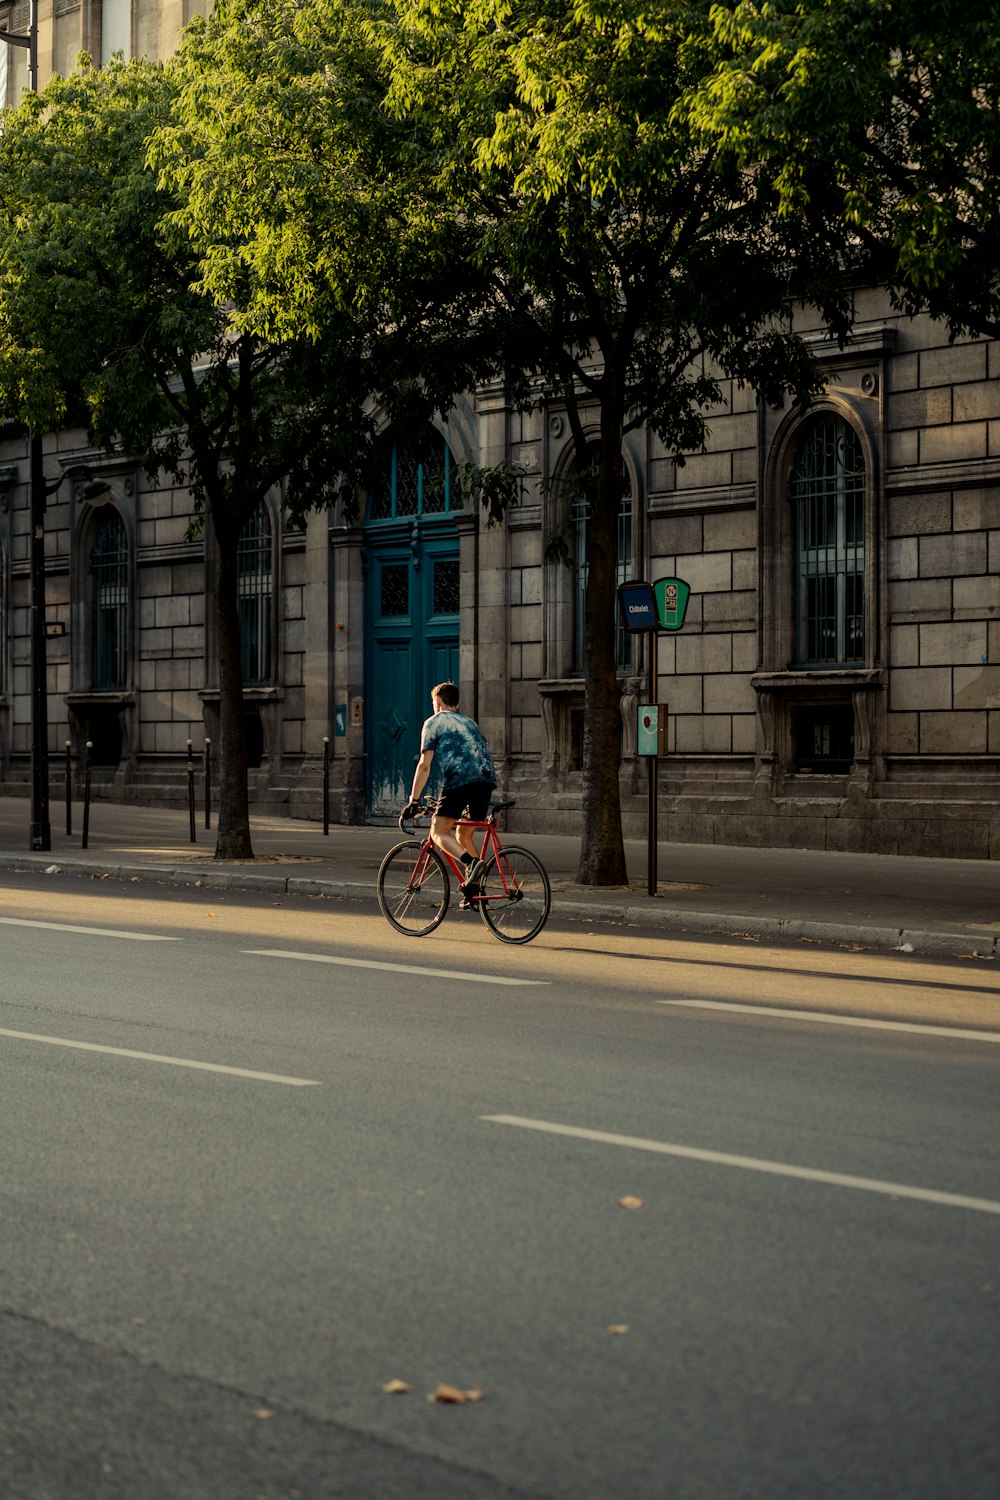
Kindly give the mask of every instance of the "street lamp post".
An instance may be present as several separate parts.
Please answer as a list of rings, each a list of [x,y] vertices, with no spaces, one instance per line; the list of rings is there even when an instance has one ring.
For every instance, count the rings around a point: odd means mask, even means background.
[[[47,652],[45,618],[45,564],[44,523],[46,499],[41,437],[32,428],[29,441],[31,646],[31,813],[29,829],[29,850],[48,851],[51,847],[49,804],[47,686]]]
[[[47,711],[47,656],[45,610],[45,551],[44,530],[47,499],[73,471],[69,470],[52,483],[47,485],[44,474],[42,436],[31,426],[29,436],[31,651],[31,810],[28,847],[34,851],[48,851],[52,847],[49,808],[48,718]],[[23,47],[28,51],[29,90],[35,94],[38,90],[38,19],[37,0],[29,0],[29,22],[27,34],[0,31],[0,40],[10,46]],[[83,492],[90,498],[107,491],[109,487],[104,481],[92,481]],[[75,472],[89,478],[89,472],[78,467]]]
[[[29,441],[31,634],[31,816],[28,845],[31,850],[46,851],[51,848],[48,775],[47,669],[45,627],[45,574],[44,523],[46,494],[42,456],[42,437],[31,428]],[[38,21],[37,0],[29,0],[29,25],[27,34],[0,32],[0,38],[6,45],[26,48],[28,53],[29,90],[38,92]]]

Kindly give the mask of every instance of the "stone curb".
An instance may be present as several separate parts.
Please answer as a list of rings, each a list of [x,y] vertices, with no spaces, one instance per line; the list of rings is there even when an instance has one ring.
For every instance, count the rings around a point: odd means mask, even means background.
[[[810,942],[832,946],[847,945],[931,956],[991,959],[1000,956],[1000,938],[984,934],[831,923],[801,919],[692,911],[662,906],[575,901],[556,894],[554,909],[561,916],[578,920],[618,925],[668,928],[677,933],[711,933],[757,941]],[[0,854],[0,869],[29,872],[45,871],[55,865],[60,873],[132,881],[149,881],[201,888],[327,897],[375,904],[373,882],[338,881],[232,871],[92,861],[42,854]]]

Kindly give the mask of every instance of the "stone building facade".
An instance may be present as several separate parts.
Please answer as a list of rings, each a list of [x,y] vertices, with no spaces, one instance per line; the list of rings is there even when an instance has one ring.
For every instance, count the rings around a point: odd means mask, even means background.
[[[1000,346],[981,340],[950,343],[935,323],[881,315],[874,294],[860,307],[855,336],[843,351],[804,327],[827,371],[826,395],[807,413],[761,408],[752,391],[728,388],[705,449],[678,465],[647,432],[630,435],[625,451],[629,482],[620,525],[621,577],[683,578],[692,590],[683,630],[658,637],[656,699],[669,704],[668,754],[659,766],[660,828],[668,839],[984,857],[1000,855]],[[417,454],[395,456],[355,523],[325,513],[289,530],[276,492],[247,535],[240,580],[254,805],[319,817],[326,754],[333,821],[389,821],[404,798],[431,685],[452,675],[490,738],[505,789],[518,798],[512,826],[538,831],[576,827],[580,812],[583,693],[579,642],[582,572],[544,559],[545,540],[557,526],[581,549],[587,520],[573,483],[546,484],[572,467],[568,424],[558,408],[520,415],[492,388],[464,397]],[[152,801],[183,796],[189,740],[199,761],[216,724],[217,666],[210,626],[211,535],[191,539],[187,492],[151,486],[139,465],[87,451],[80,433],[47,440],[45,464],[51,495],[45,524],[50,752],[57,773],[68,739],[77,776],[88,739],[100,793]],[[27,442],[13,427],[0,434],[0,544],[4,574],[0,763],[6,788],[27,787],[30,711]],[[635,754],[635,709],[652,694],[648,639],[619,634],[622,717],[620,779],[626,834],[643,837],[648,809],[646,763]],[[505,457],[527,474],[526,496],[504,526],[490,529],[463,505],[455,466]],[[76,475],[82,463],[109,486],[95,499]]]
[[[808,413],[760,407],[753,392],[727,384],[705,450],[676,463],[648,431],[630,434],[624,452],[629,481],[619,525],[621,578],[683,578],[692,590],[683,630],[658,637],[655,700],[668,703],[668,754],[659,766],[659,828],[671,840],[1000,858],[1000,344],[972,339],[950,343],[940,324],[895,315],[879,292],[858,296],[854,337],[842,350],[802,323],[827,374],[826,393]],[[275,492],[246,534],[240,588],[253,805],[317,818],[327,755],[333,821],[389,821],[405,797],[431,685],[451,675],[489,737],[504,789],[517,799],[512,828],[567,831],[579,825],[583,709],[581,606],[584,571],[545,561],[545,541],[558,527],[582,559],[587,525],[565,415],[556,406],[525,416],[492,387],[465,396],[415,455],[395,455],[356,521],[323,513],[290,530]],[[47,438],[44,468],[51,493],[46,520],[48,707],[54,797],[67,740],[77,780],[89,740],[98,794],[154,801],[184,798],[189,747],[199,761],[217,723],[218,679],[210,606],[212,535],[191,538],[188,494],[152,486],[137,463],[88,451],[82,433]],[[6,791],[28,788],[31,708],[28,447],[23,431],[0,428],[0,776]],[[58,0],[41,11],[41,75],[70,66],[77,50],[166,53],[192,5]],[[636,706],[652,697],[649,640],[619,633],[620,783],[626,836],[646,835],[647,765],[636,753]],[[502,527],[490,529],[462,503],[458,464],[512,461],[526,474],[526,496]],[[23,54],[1,47],[9,91],[23,84]],[[0,25],[21,30],[26,6],[0,6]],[[83,463],[109,487],[97,497],[75,476]]]
[[[825,395],[807,414],[760,408],[753,392],[730,387],[705,449],[678,466],[647,433],[627,443],[632,515],[623,571],[644,578],[680,577],[690,584],[691,598],[683,631],[658,638],[656,700],[669,704],[668,755],[658,771],[661,829],[673,840],[985,857],[1000,856],[1000,346],[980,339],[950,343],[940,324],[892,315],[880,293],[858,296],[854,337],[844,350],[804,323],[803,328],[828,376]],[[566,625],[568,578],[541,560],[541,540],[557,521],[541,499],[509,528],[507,547],[510,706],[504,727],[521,803],[538,827],[564,827],[578,805],[581,686]],[[651,697],[647,647],[622,666],[622,794],[626,831],[638,837],[646,828],[647,783],[633,751],[635,701]],[[510,455],[543,478],[558,472],[565,424],[552,411],[527,428],[514,417]]]

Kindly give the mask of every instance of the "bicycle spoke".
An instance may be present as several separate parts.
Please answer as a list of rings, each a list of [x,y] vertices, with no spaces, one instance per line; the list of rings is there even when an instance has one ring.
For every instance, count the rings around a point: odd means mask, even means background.
[[[427,935],[439,926],[447,911],[450,895],[450,884],[445,866],[439,855],[420,841],[410,840],[395,846],[384,858],[377,877],[377,896],[380,909],[392,926],[406,935],[415,936]]]
[[[551,895],[548,877],[540,861],[527,850],[506,846],[490,860],[482,880],[482,898],[478,904],[485,923],[498,938],[509,943],[526,943],[540,932],[550,913]]]

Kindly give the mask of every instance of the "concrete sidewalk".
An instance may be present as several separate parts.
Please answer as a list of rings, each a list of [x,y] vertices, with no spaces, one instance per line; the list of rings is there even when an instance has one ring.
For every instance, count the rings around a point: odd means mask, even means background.
[[[553,917],[691,932],[713,932],[779,941],[800,940],[942,955],[1000,958],[1000,862],[660,843],[658,847],[658,894],[648,896],[648,851],[645,841],[626,844],[630,887],[599,891],[575,884],[580,849],[578,837],[517,834],[509,841],[528,845],[546,865],[553,887]],[[26,798],[0,797],[0,868],[10,871],[59,869],[66,872],[221,888],[323,895],[375,905],[375,877],[383,854],[401,837],[395,828],[333,825],[325,837],[320,823],[274,817],[252,818],[254,862],[215,860],[215,830],[205,830],[203,808],[196,813],[196,842],[191,842],[188,812],[95,801],[90,808],[88,849],[82,849],[82,807],[72,807],[73,833],[67,837],[64,804],[51,802],[51,853],[29,853],[30,806]]]

